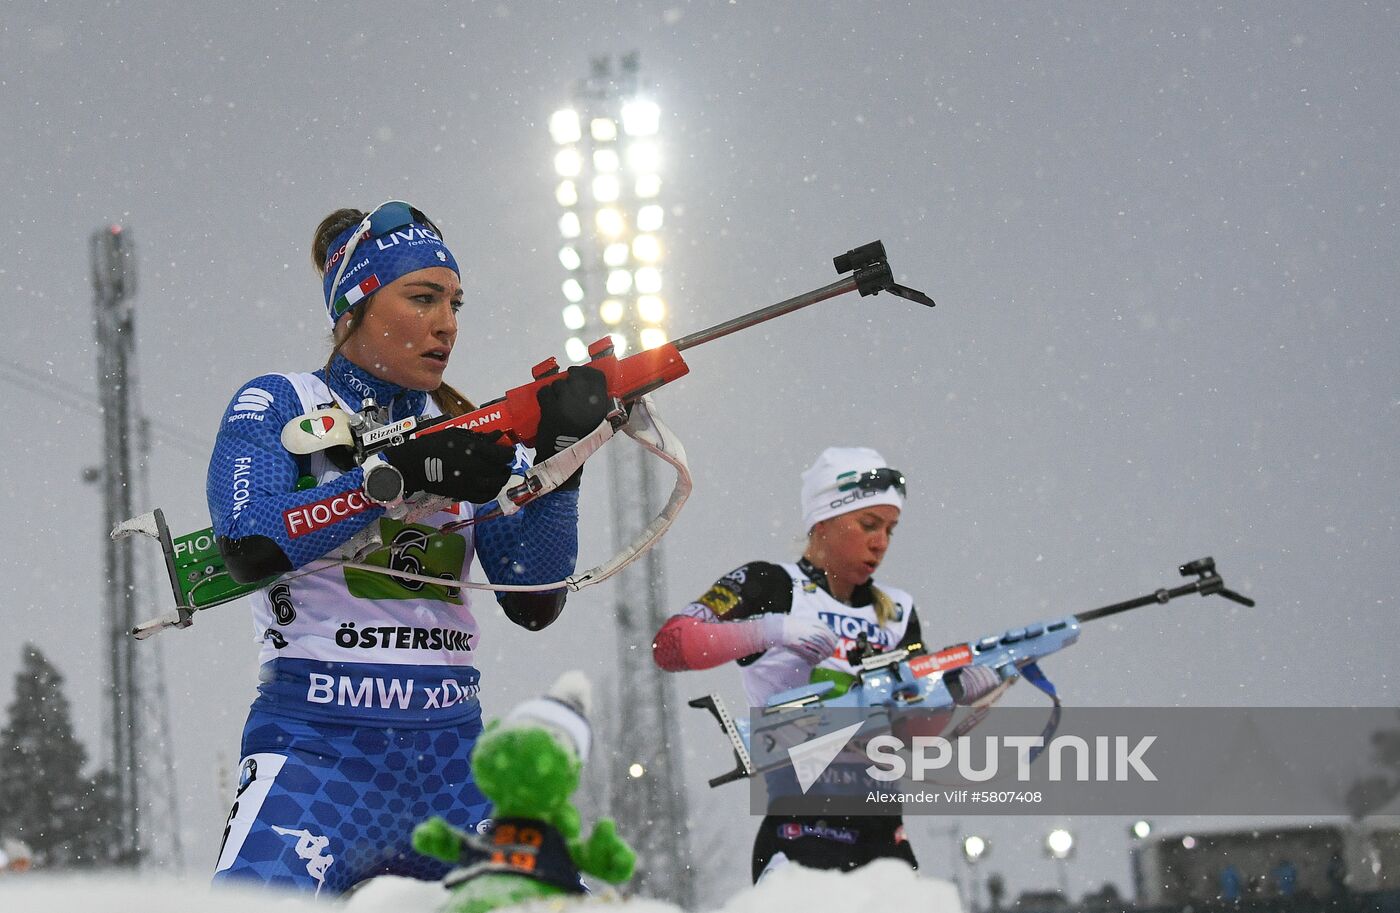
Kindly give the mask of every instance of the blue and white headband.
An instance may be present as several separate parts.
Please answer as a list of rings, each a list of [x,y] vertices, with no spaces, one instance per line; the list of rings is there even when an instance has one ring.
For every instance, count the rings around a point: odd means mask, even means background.
[[[325,267],[323,290],[329,318],[333,326],[347,313],[377,290],[414,271],[432,267],[446,267],[461,276],[456,260],[433,227],[415,220],[409,203],[395,200],[380,205],[356,225],[341,232],[332,243]]]

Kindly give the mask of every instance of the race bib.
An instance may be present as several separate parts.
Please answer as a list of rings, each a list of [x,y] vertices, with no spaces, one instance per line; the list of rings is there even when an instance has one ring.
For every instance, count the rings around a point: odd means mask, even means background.
[[[455,581],[463,571],[466,554],[466,539],[460,535],[441,532],[434,528],[381,517],[380,532],[384,546],[369,554],[362,563],[404,572]],[[344,572],[347,588],[352,597],[367,599],[407,599],[439,601],[459,605],[463,604],[459,587],[433,584],[347,567]]]

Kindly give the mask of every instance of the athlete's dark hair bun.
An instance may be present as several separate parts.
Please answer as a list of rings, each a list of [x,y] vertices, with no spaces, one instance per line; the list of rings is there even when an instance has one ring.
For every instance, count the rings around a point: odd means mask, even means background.
[[[331,244],[337,236],[348,228],[357,224],[365,218],[366,213],[356,209],[343,208],[336,210],[325,217],[316,228],[313,239],[313,247],[311,255],[314,267],[318,275],[324,276],[324,268]]]

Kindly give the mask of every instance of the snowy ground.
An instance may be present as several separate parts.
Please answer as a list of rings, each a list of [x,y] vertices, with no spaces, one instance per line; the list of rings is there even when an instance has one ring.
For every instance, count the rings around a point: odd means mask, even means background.
[[[10,913],[73,911],[83,913],[233,913],[324,910],[328,903],[297,897],[280,897],[271,904],[265,892],[211,891],[204,881],[129,877],[31,875],[0,877],[0,909]],[[776,872],[761,885],[741,892],[719,907],[705,908],[716,913],[817,913],[821,911],[846,912],[879,906],[887,909],[961,913],[955,889],[946,881],[920,878],[900,862],[879,862],[847,875],[789,868]],[[351,913],[428,913],[439,907],[445,896],[437,885],[384,877],[363,888],[343,908]],[[591,900],[584,905],[589,912],[615,910],[630,913],[677,913],[677,907],[656,901],[633,899],[611,901]],[[545,904],[511,909],[559,910],[560,906]]]

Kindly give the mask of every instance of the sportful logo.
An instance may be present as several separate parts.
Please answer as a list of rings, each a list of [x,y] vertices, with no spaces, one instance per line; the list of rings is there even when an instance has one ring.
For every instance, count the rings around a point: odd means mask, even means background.
[[[274,399],[272,394],[260,388],[251,387],[244,390],[240,395],[234,407],[234,411],[263,411],[270,406]]]
[[[369,257],[361,260],[352,266],[348,267],[342,279],[343,280],[353,275],[363,268],[369,265],[370,262]]]
[[[243,420],[263,421],[266,417],[262,414],[272,405],[274,398],[272,394],[262,388],[250,387],[241,392],[232,408],[233,414],[229,416],[228,422]]]
[[[441,458],[435,457],[429,457],[424,459],[424,469],[426,480],[433,482],[441,482],[443,479],[443,462]]]

